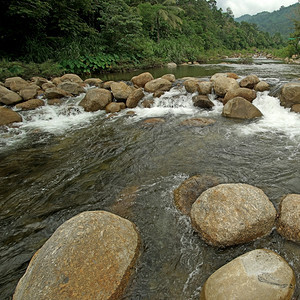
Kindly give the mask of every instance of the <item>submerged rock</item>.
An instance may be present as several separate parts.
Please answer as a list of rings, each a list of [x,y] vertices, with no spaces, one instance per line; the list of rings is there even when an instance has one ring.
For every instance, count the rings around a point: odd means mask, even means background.
[[[237,97],[228,101],[223,108],[222,114],[224,117],[242,119],[251,119],[261,117],[262,115],[261,111],[257,108],[251,103],[245,99],[241,97]]]
[[[281,90],[280,96],[280,100],[281,104],[282,105],[289,108],[296,104],[300,104],[300,83],[296,82],[291,82],[284,85],[283,86]]]
[[[295,104],[291,107],[291,111],[293,112],[300,113],[300,104]]]
[[[5,125],[7,125],[16,122],[22,122],[22,117],[16,112],[8,108],[2,107],[0,105],[0,126]]]
[[[201,194],[203,192],[207,189],[216,185],[219,184],[218,178],[212,176],[202,175],[196,175],[189,178],[182,183],[181,183],[179,187],[174,190],[174,201],[176,206],[182,213],[186,215],[190,215],[192,205],[197,199]]]
[[[300,243],[300,194],[289,194],[281,201],[280,205],[279,218],[277,222],[277,231],[284,237],[289,240]]]
[[[97,88],[93,89],[88,90],[85,96],[81,102],[78,104],[83,107],[85,111],[90,112],[91,112],[99,110],[104,110],[107,105],[112,101],[112,96],[111,92],[105,89]]]
[[[258,249],[247,253],[236,258],[219,269],[208,278],[201,291],[200,300],[222,300],[237,299],[250,300],[254,299],[261,300],[291,300],[295,289],[295,276],[293,270],[283,258],[276,253],[272,251],[264,249]]]
[[[191,119],[187,119],[181,122],[180,125],[188,126],[201,127],[202,127],[214,124],[215,122],[215,120],[207,118],[189,118]]]
[[[215,246],[224,247],[239,244],[246,243],[269,234],[274,224],[276,216],[276,211],[272,203],[261,189],[247,184],[221,184],[204,191],[194,203],[191,210],[191,218],[193,227],[198,231],[201,237],[209,244]]]
[[[150,119],[143,120],[142,123],[144,125],[153,125],[158,124],[165,123],[165,119],[161,118],[148,118]]]
[[[139,236],[134,224],[127,220],[113,214],[103,211],[89,211],[80,214],[72,218],[60,226],[43,246],[33,257],[24,275],[19,282],[13,296],[13,300],[52,299],[102,299],[120,299],[134,269],[134,265],[139,254]]]

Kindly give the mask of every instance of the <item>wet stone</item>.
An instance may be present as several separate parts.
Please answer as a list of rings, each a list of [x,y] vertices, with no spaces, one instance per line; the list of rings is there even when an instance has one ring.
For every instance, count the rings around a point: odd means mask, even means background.
[[[186,126],[199,127],[203,127],[211,125],[215,123],[215,120],[207,118],[189,118],[191,119],[187,119],[181,122],[180,125]]]

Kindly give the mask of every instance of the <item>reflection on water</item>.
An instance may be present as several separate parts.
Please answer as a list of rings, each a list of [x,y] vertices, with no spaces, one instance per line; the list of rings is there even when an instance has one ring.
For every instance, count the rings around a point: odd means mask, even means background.
[[[262,92],[254,102],[263,112],[265,117],[254,122],[225,119],[220,116],[222,107],[215,99],[215,109],[210,112],[200,110],[192,106],[192,96],[179,89],[174,89],[155,101],[152,109],[135,108],[135,116],[128,116],[125,111],[116,117],[107,119],[104,113],[89,114],[76,110],[67,124],[62,119],[65,113],[58,111],[76,105],[78,99],[61,108],[42,108],[36,111],[33,122],[27,121],[20,127],[0,133],[2,145],[0,152],[0,287],[1,299],[9,299],[19,279],[23,274],[32,255],[63,222],[82,211],[101,209],[118,213],[136,223],[140,231],[143,243],[143,251],[137,267],[137,272],[126,294],[124,299],[198,299],[201,286],[214,271],[237,256],[256,248],[272,249],[284,257],[297,272],[297,285],[300,285],[300,246],[281,238],[274,230],[270,236],[245,245],[219,249],[206,245],[192,229],[189,218],[181,214],[173,205],[173,191],[184,179],[197,174],[216,176],[224,183],[235,182],[247,183],[262,188],[277,208],[282,196],[288,193],[300,193],[300,132],[296,132],[300,125],[300,116],[280,107],[277,99]],[[293,77],[300,69],[296,66],[267,64],[263,67],[257,66],[218,65],[187,68],[187,70],[201,70],[206,77],[218,71],[232,71],[244,76],[244,70],[264,78],[276,78],[281,82]],[[215,125],[201,128],[179,125],[184,120],[193,117],[208,117],[216,119]],[[166,122],[150,126],[142,126],[141,119],[162,116]],[[296,298],[300,295],[297,289]]]

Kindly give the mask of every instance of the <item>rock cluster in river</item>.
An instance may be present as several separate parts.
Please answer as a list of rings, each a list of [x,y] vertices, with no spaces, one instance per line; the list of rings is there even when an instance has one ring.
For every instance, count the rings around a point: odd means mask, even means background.
[[[35,254],[31,260],[26,272],[19,282],[13,296],[13,300],[52,299],[120,299],[130,279],[130,275],[135,271],[134,266],[139,253],[140,241],[138,232],[134,224],[127,220],[113,214],[103,211],[89,211],[77,215],[60,226],[43,246]]]

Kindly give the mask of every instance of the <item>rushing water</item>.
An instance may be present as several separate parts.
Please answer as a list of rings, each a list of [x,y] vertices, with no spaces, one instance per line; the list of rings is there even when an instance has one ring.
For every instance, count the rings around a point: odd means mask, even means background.
[[[223,265],[239,255],[256,248],[266,248],[274,250],[285,258],[296,271],[298,287],[294,298],[299,299],[300,271],[300,246],[280,237],[275,230],[269,236],[247,244],[223,249],[214,248],[205,244],[193,230],[188,217],[182,215],[175,207],[173,201],[173,190],[184,180],[190,176],[200,174],[213,176],[223,183],[247,183],[262,188],[277,208],[281,197],[288,193],[300,193],[300,116],[280,106],[278,98],[270,96],[267,92],[259,93],[254,103],[264,114],[263,118],[253,121],[239,121],[221,117],[222,105],[214,99],[216,106],[209,112],[193,107],[191,94],[187,94],[183,88],[174,87],[171,91],[155,101],[152,109],[136,108],[134,116],[127,115],[126,110],[108,119],[104,112],[85,113],[77,105],[83,95],[69,100],[60,107],[46,106],[30,112],[22,112],[24,122],[18,127],[0,129],[0,297],[9,300],[19,279],[24,273],[30,259],[61,223],[80,212],[88,210],[107,210],[118,214],[134,222],[139,228],[143,243],[143,250],[137,265],[137,272],[123,299],[198,299],[201,287],[210,274]],[[267,81],[274,87],[300,76],[300,67],[260,61],[256,65],[221,64],[190,66],[173,69],[150,70],[156,77],[166,73],[175,73],[177,78],[187,76],[207,77],[217,72],[235,72],[242,76],[252,73]],[[202,128],[182,126],[181,121],[193,117],[207,117],[217,119],[214,125]],[[163,117],[166,122],[145,127],[140,121],[150,117]],[[129,80],[133,74],[123,74],[122,80]],[[103,79],[122,79],[117,77]]]

